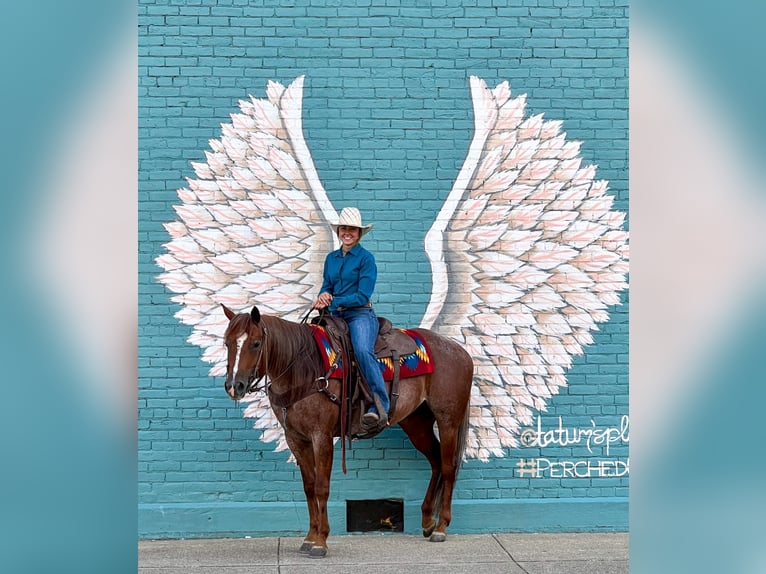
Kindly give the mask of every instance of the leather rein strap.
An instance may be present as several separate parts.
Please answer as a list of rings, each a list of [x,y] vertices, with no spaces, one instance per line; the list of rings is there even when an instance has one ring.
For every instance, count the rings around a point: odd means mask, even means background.
[[[274,406],[281,409],[283,426],[286,426],[286,415],[287,409],[317,392],[325,393],[329,400],[341,408],[340,421],[340,434],[342,441],[342,465],[343,473],[347,474],[346,459],[346,439],[348,420],[349,368],[345,368],[341,384],[341,394],[340,398],[329,390],[329,381],[331,373],[337,368],[340,359],[343,365],[350,365],[349,360],[343,337],[335,329],[328,324],[326,328],[332,330],[333,336],[330,341],[340,341],[339,346],[335,348],[336,358],[324,376],[319,377],[313,381],[314,385],[290,390],[278,394],[273,391],[269,383],[266,388],[270,402]],[[308,317],[313,308],[310,308],[301,320],[299,324],[305,324]],[[323,385],[316,384],[324,381]],[[352,439],[348,438],[349,444]]]
[[[340,436],[342,443],[342,469],[344,474],[347,474],[346,457],[346,439],[350,445],[351,439],[347,434],[349,411],[348,407],[349,399],[349,374],[351,370],[348,350],[345,343],[346,339],[342,334],[338,332],[333,322],[325,322],[325,328],[331,336],[330,339],[332,343],[338,345],[335,349],[336,359],[328,371],[326,378],[335,370],[339,356],[344,366],[341,382],[340,417]]]

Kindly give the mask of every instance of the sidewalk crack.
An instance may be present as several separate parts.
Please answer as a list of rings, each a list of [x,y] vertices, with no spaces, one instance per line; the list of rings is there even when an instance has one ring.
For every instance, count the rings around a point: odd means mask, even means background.
[[[520,563],[516,561],[512,554],[509,552],[498,538],[496,534],[493,533],[491,536],[495,540],[510,559],[524,574],[530,574]]]

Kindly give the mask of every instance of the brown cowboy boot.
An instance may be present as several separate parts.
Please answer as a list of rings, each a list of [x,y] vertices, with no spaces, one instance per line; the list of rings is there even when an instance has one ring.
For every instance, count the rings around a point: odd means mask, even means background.
[[[389,424],[388,414],[382,408],[380,399],[375,395],[373,395],[375,406],[378,412],[371,411],[366,413],[362,416],[362,427],[368,430],[383,428]],[[383,412],[382,416],[377,413]]]

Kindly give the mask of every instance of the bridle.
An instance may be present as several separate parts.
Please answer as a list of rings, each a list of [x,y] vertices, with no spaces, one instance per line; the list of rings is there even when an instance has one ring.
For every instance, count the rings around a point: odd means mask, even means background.
[[[267,339],[268,331],[265,324],[261,324],[262,334],[258,356],[255,362],[255,366],[249,376],[248,381],[248,386],[246,394],[252,393],[262,389],[267,390],[270,385],[268,374],[265,370],[259,377],[258,375],[258,366],[260,363],[267,345]],[[302,353],[296,353],[292,360],[277,376],[270,376],[271,380],[279,379],[292,368],[292,367],[301,357]],[[266,378],[262,387],[257,385]],[[268,353],[264,360],[268,365]]]
[[[258,375],[258,367],[262,359],[268,364],[268,351],[264,359],[264,352],[267,346],[267,339],[269,332],[265,324],[262,321],[260,325],[262,332],[262,336],[260,342],[258,355],[253,368],[248,377],[248,385],[245,394],[250,394],[262,390],[267,391],[270,386],[269,378],[273,380],[281,378],[297,361],[301,357],[302,353],[296,353],[293,359],[282,371],[277,377],[271,376],[270,378],[265,368],[262,374]],[[311,306],[301,320],[299,324],[305,324],[314,306]],[[326,377],[320,377],[314,382],[325,381],[325,388],[319,390],[323,392],[329,393],[327,389],[328,382]],[[320,314],[326,312],[324,309],[320,311]],[[262,386],[258,385],[265,379]]]
[[[268,331],[264,323],[261,328],[262,330],[262,337],[260,343],[259,353],[252,371],[248,378],[248,386],[246,394],[254,393],[258,390],[258,384],[266,377],[267,373],[265,370],[260,376],[257,376],[258,372],[258,366],[260,363],[264,350],[266,347],[266,339]],[[267,389],[268,383],[264,381],[263,389]]]

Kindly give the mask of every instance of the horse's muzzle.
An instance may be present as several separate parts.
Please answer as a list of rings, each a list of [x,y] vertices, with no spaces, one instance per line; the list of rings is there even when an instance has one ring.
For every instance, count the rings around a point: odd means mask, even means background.
[[[236,380],[232,383],[227,381],[225,384],[225,389],[228,395],[234,400],[240,400],[246,395],[248,386],[244,381]]]

